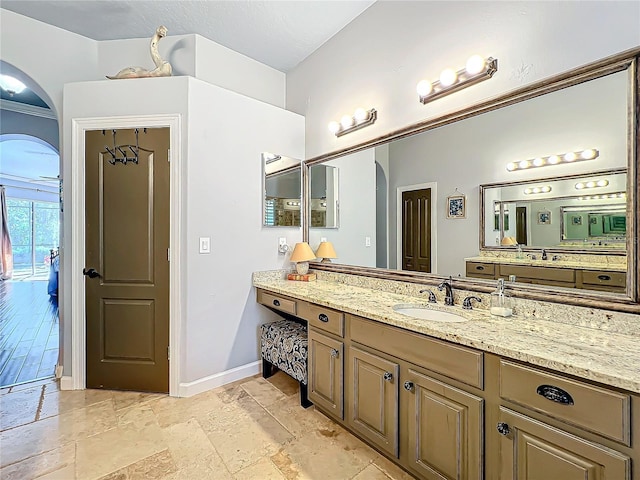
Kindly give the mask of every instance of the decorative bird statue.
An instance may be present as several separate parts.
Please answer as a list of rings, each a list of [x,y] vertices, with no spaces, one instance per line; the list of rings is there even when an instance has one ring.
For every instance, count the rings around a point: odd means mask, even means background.
[[[113,76],[107,76],[108,79],[142,78],[151,77],[158,77],[171,76],[172,72],[172,68],[170,63],[162,59],[158,51],[158,44],[161,38],[165,37],[167,33],[167,28],[164,26],[159,26],[151,40],[150,47],[151,56],[156,68],[151,70],[136,66],[132,67],[128,67],[123,69]]]

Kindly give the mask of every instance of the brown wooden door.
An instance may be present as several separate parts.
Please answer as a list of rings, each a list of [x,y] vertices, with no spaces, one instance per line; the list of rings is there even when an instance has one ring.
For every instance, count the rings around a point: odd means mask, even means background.
[[[169,342],[169,185],[170,173],[168,155],[170,137],[168,128],[154,128],[139,132],[139,145],[149,151],[139,150],[139,162],[111,163],[112,157],[104,147],[114,148],[112,131],[87,131],[85,138],[86,244],[85,269],[94,269],[100,276],[86,276],[86,341],[87,387],[158,392],[169,392],[168,346]],[[123,129],[116,132],[116,145],[136,145],[134,129]],[[123,148],[131,159],[133,155],[129,148]]]
[[[353,347],[348,350],[349,380],[349,425],[358,433],[391,455],[398,457],[398,396],[399,364]]]
[[[402,192],[402,269],[412,271],[431,273],[431,188],[413,191]]]
[[[501,480],[549,480],[553,479],[572,480],[600,480],[605,479],[630,480],[630,460],[627,456],[603,446],[585,440],[500,406],[500,424],[502,433],[500,449],[501,469]],[[501,435],[495,429],[495,435]]]
[[[343,420],[343,394],[344,390],[343,371],[343,362],[344,344],[340,341],[327,336],[310,329],[308,333],[308,358],[309,362],[308,369],[308,396],[311,401],[324,410],[333,414]]]
[[[516,207],[516,242],[521,245],[527,245],[527,238],[528,234],[527,229],[527,207]]]
[[[408,444],[409,466],[426,479],[469,480],[483,478],[483,399],[420,373],[412,369],[408,369],[407,382],[402,386],[408,396],[406,415],[408,420]]]

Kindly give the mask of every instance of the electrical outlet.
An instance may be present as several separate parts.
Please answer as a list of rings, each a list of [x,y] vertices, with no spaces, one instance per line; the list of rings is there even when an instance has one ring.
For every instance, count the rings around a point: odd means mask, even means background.
[[[371,247],[371,237],[367,236],[366,238],[365,236],[365,247]]]
[[[287,244],[286,239],[286,237],[280,237],[279,240],[279,246],[285,245]]]
[[[202,254],[206,254],[210,253],[210,237],[200,237],[199,240],[199,253]]]

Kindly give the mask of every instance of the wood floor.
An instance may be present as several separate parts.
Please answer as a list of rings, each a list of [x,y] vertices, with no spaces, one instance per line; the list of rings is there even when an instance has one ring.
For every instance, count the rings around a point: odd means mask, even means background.
[[[47,281],[0,281],[0,387],[8,386],[53,376],[58,357],[59,337],[59,327],[57,297],[50,297],[47,293]]]

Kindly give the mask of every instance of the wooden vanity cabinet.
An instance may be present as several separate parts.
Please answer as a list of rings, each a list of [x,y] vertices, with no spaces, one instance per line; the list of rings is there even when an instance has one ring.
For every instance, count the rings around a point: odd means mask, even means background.
[[[324,334],[309,327],[308,334],[308,397],[316,406],[340,419],[344,419],[344,404],[343,400],[344,384],[343,376],[344,368],[344,345],[342,341]]]

